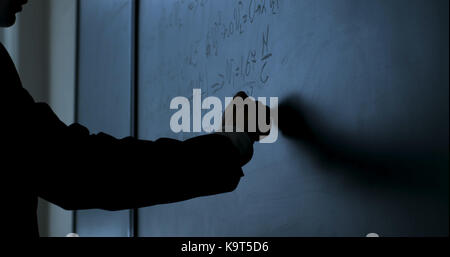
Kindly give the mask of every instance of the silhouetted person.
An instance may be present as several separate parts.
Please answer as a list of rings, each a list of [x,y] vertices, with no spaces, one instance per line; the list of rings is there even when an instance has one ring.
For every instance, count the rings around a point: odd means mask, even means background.
[[[84,127],[78,124],[67,126],[61,122],[47,104],[35,102],[28,92],[23,88],[15,67],[3,45],[0,45],[0,66],[2,114],[2,183],[12,187],[3,193],[4,214],[8,216],[2,231],[4,235],[11,236],[28,234],[38,238],[37,218],[36,213],[38,196],[68,210],[91,209],[120,210],[181,201],[197,197],[233,191],[237,186],[243,174],[241,167],[251,160],[253,153],[253,144],[258,137],[248,133],[227,133],[206,135],[182,142],[170,139],[161,139],[154,142],[139,140],[132,138],[118,139],[103,133],[93,135]],[[0,0],[0,26],[5,27],[12,26],[15,22],[15,13],[19,12],[27,0]],[[239,96],[247,97],[244,93]]]

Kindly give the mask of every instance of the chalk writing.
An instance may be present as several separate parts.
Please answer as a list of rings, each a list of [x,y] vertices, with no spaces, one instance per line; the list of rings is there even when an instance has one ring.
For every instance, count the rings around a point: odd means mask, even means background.
[[[263,88],[269,84],[271,76],[271,63],[274,55],[271,44],[270,23],[273,19],[267,19],[281,13],[280,0],[234,0],[226,3],[224,8],[211,12],[212,1],[204,0],[180,0],[174,2],[171,7],[168,16],[163,15],[168,29],[174,29],[187,40],[184,47],[179,49],[179,56],[183,56],[184,64],[183,68],[171,71],[175,73],[188,74],[188,77],[181,76],[188,81],[187,85],[191,88],[201,88],[204,94],[215,94],[223,89],[230,88],[234,91],[243,90],[252,95],[255,88]],[[203,24],[198,22],[205,20],[197,18],[206,11],[208,15],[208,22]],[[234,45],[245,41],[245,48],[230,48],[229,43]],[[203,29],[203,37],[197,31]],[[184,19],[188,19],[189,23],[183,24]],[[200,12],[201,7],[206,9]],[[167,11],[164,7],[163,12]]]
[[[249,0],[246,5],[243,1],[238,1],[233,10],[233,15],[227,21],[223,21],[222,16],[222,12],[218,10],[217,18],[210,27],[206,35],[206,56],[208,57],[212,55],[218,56],[219,46],[219,40],[224,40],[233,36],[234,35],[239,35],[244,34],[257,19],[263,16],[272,15],[277,15],[280,11],[280,0]]]
[[[269,39],[270,25],[266,25],[266,31],[262,33],[261,50],[253,49],[248,50],[246,55],[242,55],[237,58],[225,58],[225,68],[223,72],[217,73],[216,82],[211,85],[214,94],[226,86],[231,86],[235,89],[246,89],[249,93],[253,92],[255,86],[264,87],[269,82],[270,76],[266,68],[272,56],[269,47]]]

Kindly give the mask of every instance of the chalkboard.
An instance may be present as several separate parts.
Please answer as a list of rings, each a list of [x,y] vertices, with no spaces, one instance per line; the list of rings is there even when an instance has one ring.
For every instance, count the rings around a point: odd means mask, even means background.
[[[87,127],[91,133],[104,132],[116,137],[121,138],[131,135],[131,87],[132,67],[131,62],[132,0],[80,0],[79,28],[78,73],[77,122]],[[99,210],[82,210],[76,212],[76,232],[82,237],[97,236],[128,236],[130,231],[130,210],[114,212]],[[83,190],[82,184],[78,190]]]
[[[284,116],[284,124],[296,124],[296,119],[305,118],[322,142],[318,150],[312,150],[301,138],[289,137],[281,133],[275,144],[256,144],[254,159],[244,169],[245,174],[237,190],[228,194],[199,198],[184,202],[139,209],[138,232],[140,236],[364,236],[372,232],[384,236],[407,236],[448,235],[448,116],[449,112],[448,47],[448,1],[408,0],[385,1],[333,0],[178,0],[146,0],[140,2],[138,38],[138,129],[140,138],[153,140],[162,137],[184,139],[198,135],[193,133],[174,134],[169,127],[171,115],[176,111],[169,109],[171,99],[178,96],[191,97],[194,88],[202,89],[202,97],[215,96],[222,98],[243,90],[255,97],[278,97],[281,103],[288,99],[294,106],[301,103],[303,116]],[[346,155],[337,161],[323,154],[324,145],[330,146],[331,152]],[[361,153],[368,158],[361,165],[357,160]]]

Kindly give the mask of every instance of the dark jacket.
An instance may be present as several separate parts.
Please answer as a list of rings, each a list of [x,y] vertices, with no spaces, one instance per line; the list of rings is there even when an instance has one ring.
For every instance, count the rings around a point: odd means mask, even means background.
[[[170,139],[161,139],[154,142],[139,140],[133,138],[117,139],[103,133],[93,135],[84,127],[78,124],[67,126],[59,120],[46,103],[36,103],[22,85],[14,65],[4,47],[0,43],[0,78],[2,121],[2,176],[3,214],[7,215],[4,235],[24,237],[27,233],[33,237],[38,237],[37,219],[36,213],[38,196],[66,209],[73,210],[98,208],[108,210],[120,210],[181,201],[196,197],[234,191],[243,175],[237,150],[228,138],[220,135],[207,135],[182,142]]]

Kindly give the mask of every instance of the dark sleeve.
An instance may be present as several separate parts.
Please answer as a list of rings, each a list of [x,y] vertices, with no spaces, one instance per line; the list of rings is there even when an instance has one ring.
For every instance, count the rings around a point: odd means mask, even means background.
[[[46,104],[34,104],[30,128],[33,135],[33,155],[37,164],[36,175],[37,195],[66,209],[87,209],[96,208],[110,210],[128,209],[181,201],[201,196],[211,195],[233,191],[237,186],[243,174],[239,162],[238,152],[227,137],[219,135],[208,135],[194,138],[183,142],[170,139],[160,139],[153,142],[130,138],[118,139],[102,133],[93,135],[84,127],[77,124],[67,126],[61,122]]]

